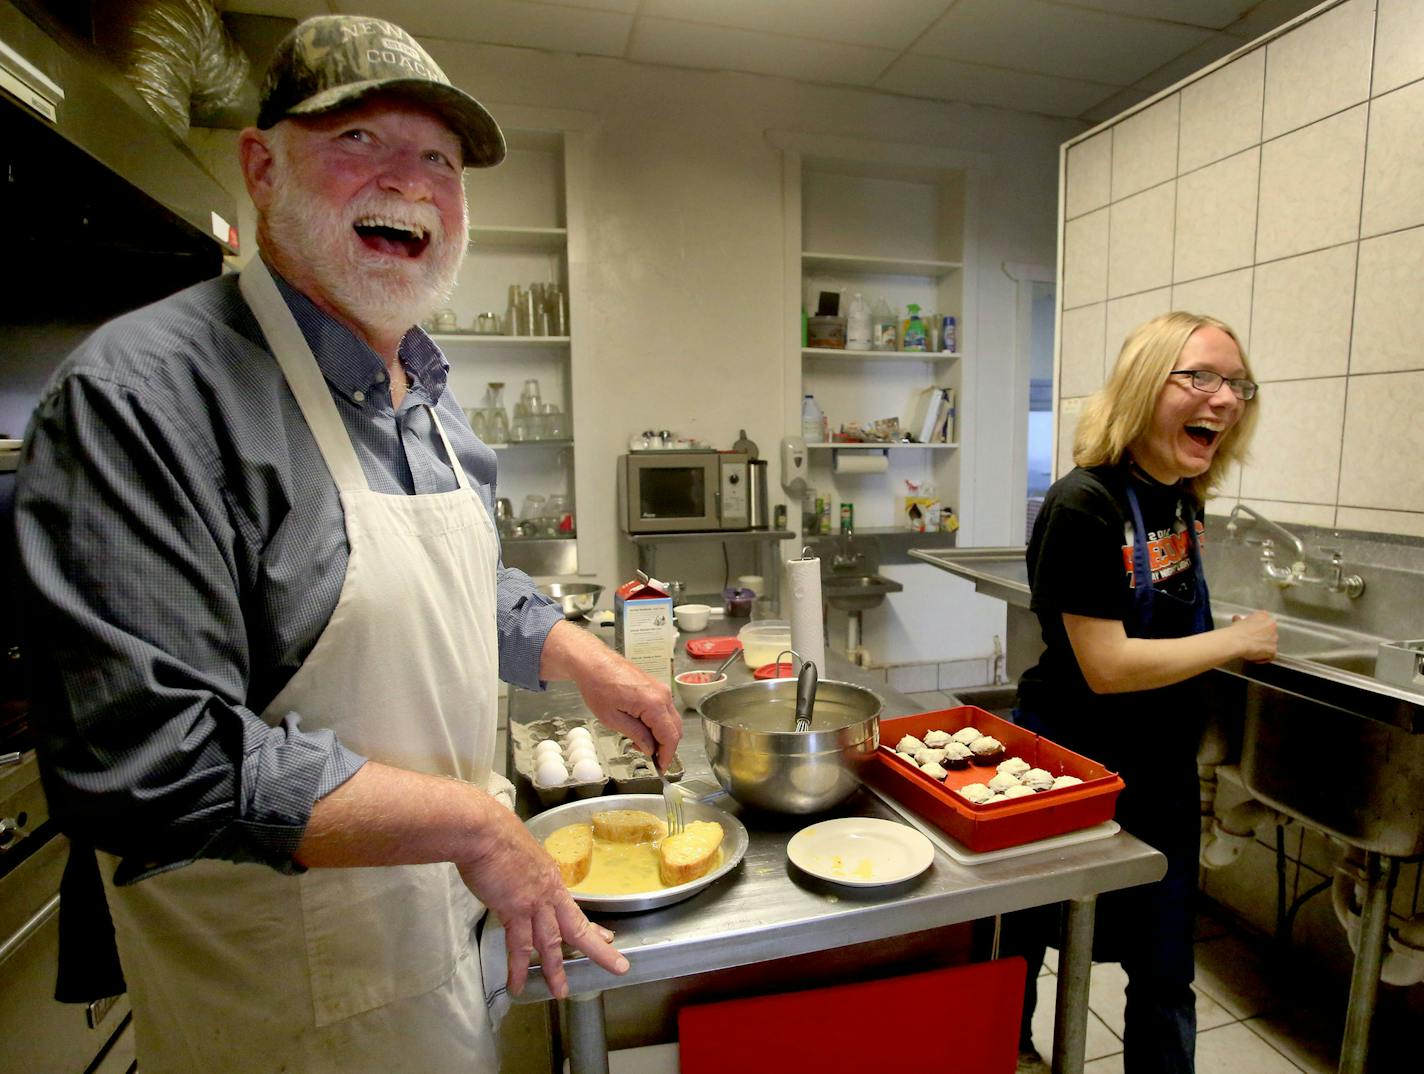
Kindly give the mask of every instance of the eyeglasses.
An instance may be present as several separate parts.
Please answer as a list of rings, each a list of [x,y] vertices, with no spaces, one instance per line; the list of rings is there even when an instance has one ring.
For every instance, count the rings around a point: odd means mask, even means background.
[[[1192,387],[1209,394],[1217,393],[1224,381],[1235,396],[1244,401],[1248,401],[1254,398],[1259,386],[1253,381],[1243,378],[1227,378],[1213,370],[1200,369],[1196,370],[1171,370],[1169,375],[1190,376]]]

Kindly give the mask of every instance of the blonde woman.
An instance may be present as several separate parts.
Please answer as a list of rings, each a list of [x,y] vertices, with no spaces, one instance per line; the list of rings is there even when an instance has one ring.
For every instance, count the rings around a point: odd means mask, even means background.
[[[1125,829],[1162,851],[1170,863],[1163,881],[1103,898],[1095,955],[1122,963],[1128,977],[1124,1041],[1124,1074],[1192,1072],[1195,1040],[1192,945],[1199,809],[1195,754],[1206,713],[1199,675],[1234,659],[1267,660],[1276,652],[1276,624],[1270,615],[1259,611],[1214,631],[1201,555],[1203,503],[1231,461],[1242,459],[1256,418],[1257,388],[1235,332],[1214,318],[1176,311],[1156,317],[1128,335],[1107,385],[1086,403],[1074,446],[1076,468],[1051,486],[1026,549],[1033,606],[1046,646],[1039,663],[1021,677],[1018,696],[1018,722],[1119,772],[1126,783],[1115,816]],[[1048,935],[1022,918],[1010,927],[1011,944],[1031,960],[1020,1069],[1039,1064],[1029,1033],[1034,981]]]

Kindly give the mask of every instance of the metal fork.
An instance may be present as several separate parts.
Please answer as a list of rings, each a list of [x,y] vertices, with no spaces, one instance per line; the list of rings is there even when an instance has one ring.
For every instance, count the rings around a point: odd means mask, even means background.
[[[679,834],[685,828],[683,809],[683,792],[678,785],[668,780],[665,773],[659,773],[662,781],[662,791],[665,802],[665,806],[668,836]]]

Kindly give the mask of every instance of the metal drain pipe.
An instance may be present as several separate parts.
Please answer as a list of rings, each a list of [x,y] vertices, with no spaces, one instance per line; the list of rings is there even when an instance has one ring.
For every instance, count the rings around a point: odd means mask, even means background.
[[[1345,1029],[1338,1070],[1340,1074],[1364,1074],[1369,1045],[1370,1029],[1376,1005],[1392,891],[1397,877],[1397,862],[1393,857],[1366,850],[1357,881],[1363,891],[1359,938],[1352,974]]]

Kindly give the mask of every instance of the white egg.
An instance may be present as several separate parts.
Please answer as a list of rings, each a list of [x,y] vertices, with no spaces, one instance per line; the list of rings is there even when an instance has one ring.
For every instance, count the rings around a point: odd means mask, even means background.
[[[558,743],[552,739],[546,739],[539,742],[536,746],[534,752],[535,759],[542,759],[547,756],[560,757],[562,754]]]
[[[591,733],[585,726],[574,726],[567,734],[567,739],[571,743],[581,740],[592,742],[592,737]]]
[[[597,754],[595,749],[591,744],[585,743],[581,743],[573,746],[568,751],[567,756],[569,763],[572,764],[582,759],[589,758],[597,759]]]
[[[568,772],[560,761],[551,757],[539,762],[535,771],[536,782],[540,785],[547,787],[559,785],[566,781],[568,777]]]
[[[587,782],[603,779],[603,771],[597,760],[592,757],[586,757],[576,762],[573,767],[572,772],[573,777],[576,781]]]

